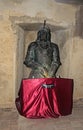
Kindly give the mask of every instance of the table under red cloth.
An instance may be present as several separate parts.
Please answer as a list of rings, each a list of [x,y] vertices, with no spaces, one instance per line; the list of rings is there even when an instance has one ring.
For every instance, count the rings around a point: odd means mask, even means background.
[[[18,110],[21,115],[26,117],[29,118],[49,118],[53,117],[56,118],[60,116],[64,116],[72,113],[73,97],[73,81],[72,79],[58,78],[41,78],[37,79],[23,79],[21,85],[19,92],[18,97],[15,102]],[[46,84],[51,85],[53,85],[53,87],[47,88],[42,86]]]

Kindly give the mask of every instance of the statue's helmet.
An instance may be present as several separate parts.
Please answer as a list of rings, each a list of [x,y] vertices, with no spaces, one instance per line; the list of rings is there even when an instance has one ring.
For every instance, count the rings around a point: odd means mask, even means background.
[[[51,41],[51,33],[50,28],[45,25],[45,20],[44,22],[44,26],[38,31],[37,36],[37,40],[40,41],[44,40],[45,41]]]

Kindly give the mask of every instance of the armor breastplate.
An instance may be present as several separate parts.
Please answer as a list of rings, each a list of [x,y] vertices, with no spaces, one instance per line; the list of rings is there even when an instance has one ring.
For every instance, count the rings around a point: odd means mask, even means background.
[[[45,67],[49,68],[51,64],[52,60],[52,48],[48,47],[46,49],[39,46],[38,45],[35,51],[35,55],[36,59],[35,60],[39,63]]]

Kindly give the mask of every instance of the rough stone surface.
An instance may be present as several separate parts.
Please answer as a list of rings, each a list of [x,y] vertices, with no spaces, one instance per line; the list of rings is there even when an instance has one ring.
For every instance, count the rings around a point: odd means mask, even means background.
[[[47,119],[28,119],[19,115],[16,110],[17,109],[11,109],[7,108],[3,109],[0,109],[0,130],[43,130],[41,129],[46,130],[83,130],[83,99],[80,99],[78,102],[77,99],[74,103],[74,105],[73,110],[71,115],[65,116],[60,117],[56,119],[55,118]]]
[[[82,26],[83,22],[82,18],[83,14],[83,5],[81,5],[81,2],[77,5],[65,3],[65,2],[62,3],[57,0],[57,2],[54,0],[44,0],[46,1],[38,0],[26,0],[0,0],[0,107],[14,107],[14,103],[15,97],[17,94],[21,81],[22,78],[27,76],[26,69],[23,66],[22,62],[24,58],[26,49],[28,44],[34,39],[36,39],[36,35],[35,33],[42,22],[43,24],[43,20],[46,19],[52,30],[52,41],[58,43],[60,49],[60,53],[62,65],[59,70],[57,74],[62,76],[61,77],[73,78],[74,80],[74,99],[78,99],[83,97],[83,79],[82,81],[83,73],[83,50],[82,52],[83,44],[83,31]]]

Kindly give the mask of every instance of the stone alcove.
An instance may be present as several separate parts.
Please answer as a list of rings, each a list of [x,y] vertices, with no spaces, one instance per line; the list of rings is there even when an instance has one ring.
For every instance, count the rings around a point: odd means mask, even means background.
[[[39,23],[35,22],[37,23],[19,23],[17,26],[17,39],[16,48],[15,61],[15,65],[14,70],[15,70],[14,74],[15,86],[15,95],[17,96],[18,91],[21,83],[21,80],[24,78],[28,78],[29,73],[30,71],[30,69],[25,67],[23,64],[23,63],[26,53],[28,45],[33,41],[35,41],[37,37],[37,32],[43,24],[44,23]],[[71,30],[68,26],[66,27],[57,25],[47,24],[50,28],[51,30],[52,39],[51,37],[52,42],[57,43],[59,47],[60,52],[60,56],[62,64],[62,65],[59,70],[57,74],[58,75],[60,75],[64,77],[69,77],[69,73],[70,59],[70,46],[69,42],[70,42],[69,40],[71,36]]]

